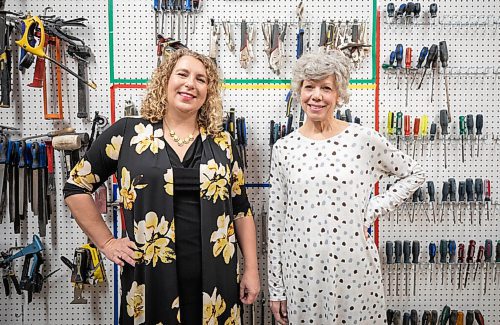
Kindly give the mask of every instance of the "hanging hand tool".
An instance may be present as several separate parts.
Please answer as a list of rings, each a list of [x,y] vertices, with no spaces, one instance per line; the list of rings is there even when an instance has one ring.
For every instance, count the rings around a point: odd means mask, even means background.
[[[490,218],[489,212],[490,208],[491,196],[491,185],[490,180],[486,179],[485,178],[483,186],[484,190],[484,199],[486,206],[486,210],[487,220],[491,219]]]
[[[457,324],[455,325],[464,325],[464,315],[463,311],[458,311]]]
[[[399,267],[400,263],[401,265],[402,249],[402,242],[398,240],[397,239],[394,243],[395,249],[395,254],[396,274],[396,295],[399,296],[399,272],[400,274]]]
[[[449,321],[449,325],[457,325],[458,313],[458,311],[456,310],[452,310],[450,314]]]
[[[408,266],[411,262],[410,256],[411,252],[411,242],[407,240],[406,239],[403,243],[403,258],[405,273],[405,296],[408,296]]]
[[[445,240],[441,240],[440,243],[439,251],[440,253],[440,263],[442,276],[442,280],[441,285],[444,285],[444,281],[445,275],[444,266],[447,262],[448,243],[449,242]]]
[[[388,112],[387,127],[387,135],[390,136],[394,135],[394,131],[395,127],[394,128],[395,122],[395,116],[394,112]]]
[[[474,240],[470,240],[469,243],[466,261],[467,265],[465,279],[464,284],[464,288],[466,288],[467,284],[468,277],[470,272],[470,267],[471,265],[474,261],[475,251],[475,247],[476,243]]]
[[[241,67],[245,69],[249,67],[250,62],[254,59],[253,48],[253,42],[255,38],[255,29],[244,20],[242,20],[241,25],[241,34],[240,57],[240,63]]]
[[[409,81],[409,73],[411,68],[412,56],[412,49],[411,47],[407,47],[406,49],[405,56],[405,65],[406,85],[406,94],[405,107],[408,107],[408,101]]]
[[[440,222],[442,223],[444,219],[444,214],[445,208],[448,203],[450,187],[448,182],[444,181],[446,182],[443,182],[442,192],[441,205],[441,213]],[[448,220],[448,209],[446,214],[447,218]]]
[[[284,38],[286,34],[287,25],[285,22],[283,30],[281,30],[281,27],[276,20],[272,27],[271,40],[271,51],[269,59],[269,64],[274,73],[279,75],[283,64],[283,59],[284,53],[283,46]]]
[[[398,18],[404,19],[403,18],[403,16],[406,10],[406,4],[404,3],[400,5],[396,13],[396,22]]]
[[[451,110],[449,94],[449,88],[448,77],[446,69],[448,66],[448,51],[446,41],[440,41],[439,44],[439,50],[441,65],[442,66],[445,80],[445,85],[446,97],[448,113],[449,120],[450,122],[452,117],[451,114]]]
[[[391,309],[387,309],[386,312],[386,317],[387,323],[388,325],[392,325],[393,323],[394,311]]]
[[[391,275],[392,271],[391,267],[394,263],[393,252],[394,254],[393,247],[393,242],[389,241],[387,242],[386,243],[386,256],[387,260],[386,263],[388,266],[388,295],[391,295]]]
[[[428,48],[427,47],[423,47],[420,52],[418,60],[416,67],[416,69],[414,73],[410,87],[411,89],[413,86],[413,84],[416,78],[416,76],[418,72],[422,67],[422,65],[424,61],[427,56],[428,52]]]
[[[27,168],[26,163],[26,143],[23,141],[19,141],[17,157],[18,165],[18,181],[17,179],[18,185],[18,212],[19,214],[17,218],[19,220],[24,220],[27,214],[27,181],[26,172]],[[18,226],[17,227],[20,227],[20,223]],[[14,228],[16,228],[15,223]]]
[[[468,114],[466,118],[467,130],[468,138],[471,149],[471,158],[473,158],[473,149],[474,141],[473,143],[474,131],[474,118],[472,114]]]
[[[177,15],[177,37],[180,41],[181,37],[181,29],[183,25],[183,14],[182,16],[183,8],[183,1],[181,0],[174,0],[174,11]]]
[[[448,248],[449,262],[448,267],[450,275],[452,286],[454,283],[453,278],[453,264],[456,264],[456,243],[454,240],[450,240],[449,242],[448,240]]]
[[[477,114],[476,117],[476,135],[478,143],[477,144],[477,157],[479,157],[480,143],[480,139],[482,134],[483,122],[483,115],[481,114]]]
[[[20,286],[17,278],[13,268],[13,263],[11,262],[2,267],[3,271],[3,273],[2,277],[5,293],[5,294],[8,298],[11,294],[10,285],[11,281],[14,286],[15,290],[18,295],[22,294]],[[0,252],[2,259],[8,258],[9,257],[8,253],[4,252]]]
[[[426,221],[430,223],[431,221],[428,214],[427,209],[426,210],[423,206],[425,200],[424,197],[424,192],[423,188],[420,188],[417,190],[418,194],[418,204],[419,204],[418,208],[419,212],[422,208],[423,209],[426,216]]]
[[[432,145],[434,142],[436,136],[437,130],[437,124],[434,122],[431,123],[431,124],[429,136],[429,144],[430,142],[429,150],[431,153],[432,149]]]
[[[487,290],[487,285],[489,269],[489,266],[492,261],[492,240],[488,239],[486,241],[485,239],[484,261],[486,265],[485,280],[484,285],[484,289],[483,293],[486,294]]]
[[[430,324],[433,325],[437,325],[438,318],[438,314],[437,310],[432,310],[431,313],[431,320]]]
[[[412,254],[413,260],[412,258],[413,268],[414,277],[413,282],[413,295],[416,296],[416,292],[417,272],[417,266],[419,262],[420,246],[420,242],[416,240],[415,239],[412,243]]]
[[[8,141],[7,158],[6,160],[8,165],[8,194],[9,202],[8,202],[10,222],[12,222],[16,225],[20,225],[20,221],[18,219],[18,195],[17,197],[18,189],[18,165],[17,160],[18,146],[18,142],[12,141]],[[17,226],[15,229],[15,233],[20,228]]]
[[[420,126],[420,118],[416,117],[414,120],[413,131],[413,151],[412,158],[415,159],[416,142],[417,142],[419,136]]]
[[[228,22],[223,22],[222,24],[224,33],[225,41],[226,44],[230,52],[234,52],[236,47],[233,38],[232,25]]]
[[[447,110],[440,110],[440,117],[441,135],[443,136],[444,156],[444,167],[446,170],[447,166],[447,151],[446,149],[447,145],[446,140],[448,133],[449,135],[448,128],[448,114]]]
[[[396,52],[396,66],[397,84],[397,89],[401,88],[400,87],[400,71],[402,67],[403,53],[403,45],[401,44],[397,44],[395,52]]]
[[[479,310],[475,310],[474,313],[474,317],[476,321],[478,324],[479,325],[483,325],[485,324],[483,316]]]
[[[498,240],[496,244],[495,262],[494,269],[494,283],[496,283],[497,271],[497,266],[500,262],[500,240]]]
[[[422,325],[429,325],[430,323],[431,318],[431,314],[430,311],[426,310],[425,310],[422,316]]]
[[[482,261],[484,254],[485,247],[482,245],[479,246],[476,262],[476,265],[474,273],[473,281],[475,281],[477,273],[479,266],[482,262]]]
[[[431,82],[431,93],[430,100],[432,104],[434,96],[434,91],[435,85],[439,84],[435,81],[438,77],[439,72],[438,61],[439,54],[437,52],[436,55],[435,55],[431,65],[432,69]]]
[[[413,24],[413,18],[412,16],[415,9],[415,5],[413,2],[409,2],[406,4],[405,13],[405,25],[407,25],[409,19]]]
[[[410,313],[406,312],[403,315],[403,325],[412,325],[410,324],[410,320],[411,316]]]
[[[447,325],[449,320],[451,311],[450,307],[446,305],[443,309],[440,315],[439,320],[439,325]]]
[[[435,189],[433,181],[427,181],[427,191],[429,198],[429,203],[432,207],[433,218],[433,222],[436,223],[435,204]]]
[[[392,320],[392,324],[395,325],[401,325],[401,312],[399,310],[395,310],[397,311],[394,311],[394,314]]]
[[[400,150],[400,139],[402,135],[403,117],[403,113],[401,112],[397,112],[396,117],[396,129],[397,145],[397,149]]]
[[[82,134],[69,135],[54,137],[52,143],[54,149],[64,151],[64,158],[66,173],[66,178],[69,178],[72,168],[77,164],[80,159],[79,154],[79,150],[82,146],[86,146],[89,140],[89,135],[86,133],[80,133]]]
[[[78,118],[87,119],[89,114],[89,94],[88,89],[83,81],[84,80],[88,79],[88,59],[92,56],[90,48],[88,46],[84,45],[79,46],[75,45],[70,45],[67,51],[70,56],[74,58],[77,62],[78,75],[80,76],[78,83],[78,109],[77,116]]]
[[[448,182],[449,186],[449,202],[451,206],[453,217],[453,221],[455,225],[456,223],[456,213],[455,206],[457,199],[457,191],[456,182],[454,178],[449,178]]]
[[[7,189],[7,179],[9,178],[7,172],[9,171],[7,158],[9,142],[5,136],[0,134],[0,224],[3,220],[4,214],[3,209],[5,201]]]
[[[473,325],[474,321],[474,311],[470,310],[468,310],[466,316],[466,325]]]
[[[433,24],[435,24],[435,19],[437,16],[438,7],[436,3],[431,3],[429,9],[430,16],[433,21]]]
[[[418,325],[418,314],[416,310],[414,309],[412,309],[410,313],[410,324],[413,325]]]
[[[219,26],[215,24],[214,19],[211,19],[210,33],[209,48],[209,57],[215,62],[216,62],[219,44],[219,40],[220,34]]]
[[[467,197],[467,201],[469,209],[470,209],[471,225],[473,225],[473,217],[474,215],[473,210],[472,203],[474,200],[474,195],[473,188],[474,184],[472,179],[468,178],[466,180],[466,188],[465,186]]]
[[[461,289],[462,287],[462,282],[461,284],[462,278],[462,266],[465,260],[465,245],[462,243],[459,244],[458,253],[458,257],[457,261],[459,265],[459,270],[458,285],[458,289]]]
[[[476,196],[475,201],[475,208],[478,212],[479,218],[478,216],[479,225],[481,225],[482,213],[483,197],[483,182],[481,178],[476,178],[475,181],[474,187]]]
[[[59,130],[51,131],[45,134],[40,134],[32,136],[24,137],[21,139],[19,140],[27,140],[36,138],[47,137],[53,138],[53,137],[67,134],[71,134],[75,132],[75,129],[71,127],[69,127]]]
[[[459,211],[458,216],[459,222],[462,223],[462,206],[464,206],[464,214],[467,214],[465,213],[467,206],[466,202],[465,204],[466,188],[466,182],[464,181],[459,181],[458,194],[458,199],[459,203],[458,210]]]
[[[186,40],[185,45],[188,46],[189,36],[189,18],[192,11],[192,4],[191,0],[184,0],[183,13],[186,13],[186,33],[185,31]]]
[[[437,250],[436,248],[436,244],[434,242],[430,242],[428,248],[429,260],[428,271],[430,271],[429,282],[430,283],[432,283],[432,275],[434,270],[433,269],[436,262],[435,258]]]
[[[426,61],[420,82],[418,87],[416,88],[419,89],[420,89],[427,70],[428,69],[430,68],[432,63],[435,59],[437,56],[437,54],[438,48],[436,44],[433,44],[430,49],[427,56]]]
[[[466,127],[465,116],[459,116],[459,126],[461,142],[462,164],[463,163],[465,162],[464,157],[465,156],[464,151],[464,138],[466,135]]]
[[[393,4],[392,2],[387,4],[386,9],[388,17],[394,19],[395,13],[395,9],[394,2]]]
[[[320,38],[319,42],[318,47],[319,52],[322,53],[326,52],[327,42],[327,25],[326,20],[324,20],[321,22],[320,29]]]
[[[406,154],[410,153],[409,152],[409,143],[411,135],[411,117],[408,115],[404,115],[404,134],[405,138]]]
[[[160,10],[161,12],[160,5],[160,0],[153,0],[153,9],[155,13],[154,24],[154,32],[156,36],[159,32],[158,22],[159,18]]]
[[[1,88],[0,107],[5,108],[10,107],[11,83],[12,75],[12,52],[10,44],[10,35],[13,28],[7,24],[7,19],[6,12],[1,12],[0,15],[0,70]],[[23,66],[20,63],[19,67]],[[32,61],[32,56],[30,56],[30,57]]]
[[[425,156],[424,155],[424,143],[428,138],[428,116],[424,114],[421,118],[420,125],[420,135],[422,143],[421,144],[421,157]]]
[[[97,88],[96,84],[92,81],[85,80],[67,67],[46,55],[43,49],[45,42],[45,31],[44,26],[42,22],[39,17],[33,16],[35,17],[29,17],[22,21],[25,26],[25,31],[21,39],[16,41],[16,44],[20,47],[33,54],[37,56],[48,60],[57,65],[93,89]],[[40,41],[38,46],[34,47],[31,46],[28,41],[29,35],[34,33],[37,26],[40,30]]]

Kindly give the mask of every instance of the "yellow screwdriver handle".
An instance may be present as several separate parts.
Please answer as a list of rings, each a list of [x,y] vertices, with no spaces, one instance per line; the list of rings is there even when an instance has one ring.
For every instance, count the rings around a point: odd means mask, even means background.
[[[423,115],[421,118],[420,125],[420,135],[422,136],[426,136],[428,131],[428,117],[427,115]]]
[[[393,116],[394,116],[393,112],[388,111],[387,129],[387,133],[388,135],[392,135],[394,134],[394,130],[393,125],[394,125]]]
[[[29,17],[23,20],[25,27],[24,33],[21,39],[16,41],[15,40],[16,44],[24,49],[28,52],[34,55],[42,58],[46,58],[46,54],[44,52],[45,36],[44,27],[42,22],[38,16],[32,16],[34,17]],[[40,40],[38,45],[34,47],[31,46],[28,41],[28,36],[34,33],[35,26],[39,26],[40,30]]]

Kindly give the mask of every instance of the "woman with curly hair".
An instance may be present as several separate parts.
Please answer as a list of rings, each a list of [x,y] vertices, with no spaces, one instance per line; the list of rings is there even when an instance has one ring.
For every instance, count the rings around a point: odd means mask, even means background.
[[[245,190],[242,165],[236,146],[227,132],[222,131],[222,109],[219,77],[215,66],[209,58],[186,49],[182,49],[173,53],[154,73],[142,106],[142,118],[123,118],[116,122],[99,137],[71,173],[64,190],[66,201],[77,223],[106,257],[122,267],[121,280],[122,292],[120,314],[120,324],[239,324],[241,315],[241,303],[252,304],[260,291],[256,252],[256,232],[252,214]],[[101,217],[90,195],[114,172],[118,180],[127,236],[115,239]],[[238,286],[237,267],[237,242],[244,256],[244,271]]]

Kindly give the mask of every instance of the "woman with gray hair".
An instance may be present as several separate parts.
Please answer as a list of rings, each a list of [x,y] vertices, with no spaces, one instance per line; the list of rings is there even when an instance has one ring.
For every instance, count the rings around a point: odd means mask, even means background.
[[[272,152],[271,177],[268,229],[268,275],[271,310],[278,323],[343,324],[385,324],[385,311],[384,292],[378,252],[373,240],[368,234],[367,229],[379,215],[393,210],[412,194],[425,180],[424,170],[419,165],[372,129],[338,120],[334,116],[335,108],[348,103],[349,99],[348,85],[350,76],[348,59],[340,52],[305,54],[297,62],[293,72],[292,87],[307,117],[302,127],[276,142]],[[389,191],[377,196],[371,196],[375,183],[383,177],[392,175],[398,178]]]

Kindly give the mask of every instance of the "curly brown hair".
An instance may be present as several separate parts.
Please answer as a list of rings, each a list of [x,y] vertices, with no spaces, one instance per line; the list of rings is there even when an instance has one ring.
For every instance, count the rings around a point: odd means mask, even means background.
[[[209,135],[217,135],[222,129],[222,116],[221,83],[217,69],[214,63],[210,58],[188,49],[179,49],[171,54],[154,72],[151,80],[148,85],[145,97],[142,103],[141,112],[142,117],[154,123],[162,120],[166,113],[168,108],[167,93],[168,81],[176,64],[180,58],[187,55],[199,60],[205,66],[207,74],[207,97],[205,102],[200,109],[198,114],[197,121],[199,126],[204,128]]]

